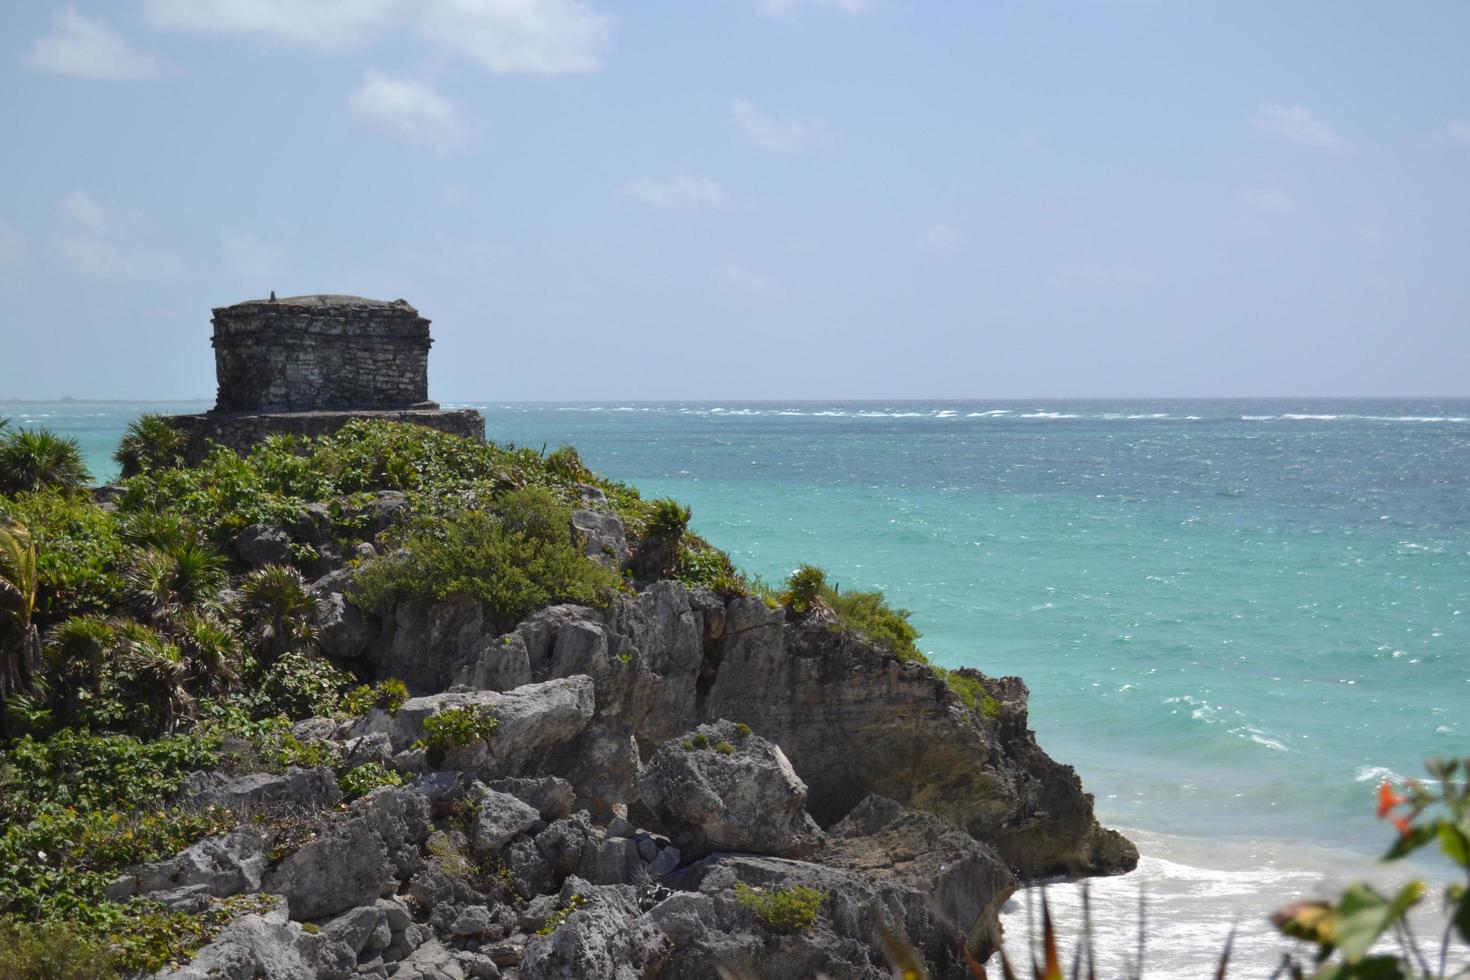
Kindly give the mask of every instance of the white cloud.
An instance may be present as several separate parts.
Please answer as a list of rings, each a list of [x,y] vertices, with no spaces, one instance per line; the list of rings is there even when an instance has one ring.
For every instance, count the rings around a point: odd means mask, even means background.
[[[813,149],[833,149],[837,142],[836,135],[824,118],[814,117],[805,121],[776,119],[764,113],[759,107],[748,101],[737,99],[730,102],[730,110],[735,123],[746,142],[762,148],[785,153],[800,153]]]
[[[1315,116],[1305,106],[1290,106],[1273,103],[1260,103],[1249,121],[1251,126],[1261,132],[1284,138],[1302,147],[1331,149],[1341,147],[1344,143],[1327,122]]]
[[[1445,126],[1442,135],[1445,140],[1465,146],[1470,148],[1470,124],[1462,121],[1452,121]]]
[[[207,33],[263,35],[279,41],[325,50],[358,48],[404,28],[441,51],[468,58],[493,71],[553,74],[596,71],[611,44],[616,18],[593,9],[585,0],[145,0],[145,14],[156,27]]]
[[[961,244],[966,237],[964,233],[945,223],[937,222],[918,232],[915,237],[915,245],[922,251],[938,253],[949,251]]]
[[[4,221],[0,221],[0,293],[12,293],[19,290],[22,282],[24,270],[28,257],[28,246],[24,236],[16,229]]]
[[[784,297],[784,291],[778,283],[766,276],[734,264],[722,264],[712,269],[712,274],[726,285],[753,298],[771,303]]]
[[[428,147],[442,154],[451,152],[463,145],[469,134],[469,128],[463,121],[457,107],[426,83],[369,70],[362,83],[350,96],[348,102],[352,115],[366,124],[385,132],[407,145]]]
[[[1295,213],[1297,206],[1295,200],[1281,190],[1266,188],[1253,188],[1240,191],[1238,197],[1242,204],[1254,211],[1265,214],[1288,214]]]
[[[156,76],[160,70],[159,62],[152,56],[136,49],[100,19],[85,16],[69,5],[54,16],[52,31],[35,40],[24,64],[34,70],[87,79],[132,79]]]
[[[671,209],[723,208],[729,206],[729,198],[724,189],[715,181],[709,178],[685,173],[679,173],[667,179],[645,177],[632,180],[622,186],[617,192],[618,196],[657,208]]]
[[[48,251],[73,272],[87,278],[117,282],[166,281],[178,279],[183,273],[183,264],[173,252],[152,247],[140,235],[140,222],[132,216],[100,204],[84,191],[76,190],[65,195],[58,204],[57,223],[49,241]]]
[[[284,276],[287,266],[286,254],[281,246],[263,241],[253,234],[237,234],[225,233],[222,237],[223,265],[224,274],[230,278],[254,281],[263,292],[272,286],[272,281]]]
[[[851,14],[865,13],[873,8],[876,0],[759,0],[758,8],[761,13],[770,17],[788,17],[802,7],[825,8]]]
[[[1053,274],[1052,280],[1055,285],[1067,288],[1085,287],[1098,288],[1137,287],[1149,284],[1153,279],[1147,272],[1131,265],[1118,264],[1086,263],[1062,267]]]

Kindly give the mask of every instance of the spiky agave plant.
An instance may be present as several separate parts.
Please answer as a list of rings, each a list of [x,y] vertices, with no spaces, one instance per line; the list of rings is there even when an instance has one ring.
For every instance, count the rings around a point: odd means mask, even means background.
[[[803,564],[789,576],[786,589],[782,594],[782,600],[796,612],[803,613],[809,611],[820,598],[826,583],[825,571],[812,565]]]
[[[77,490],[91,482],[91,476],[83,460],[78,444],[74,438],[59,436],[45,429],[7,431],[0,438],[0,493],[31,492],[53,487],[65,490]]]
[[[645,526],[645,533],[650,538],[669,545],[676,545],[682,540],[692,516],[692,509],[670,498],[653,501]]]
[[[182,653],[187,669],[191,689],[215,692],[230,689],[240,680],[244,664],[240,639],[229,623],[212,610],[187,609],[173,619],[170,625],[171,636]]]
[[[39,638],[33,619],[36,607],[39,576],[37,551],[29,530],[20,522],[0,517],[0,709],[11,698],[28,694],[33,689],[39,654]],[[0,731],[4,731],[5,715],[0,711]]]
[[[251,572],[241,581],[233,610],[241,625],[241,633],[260,659],[268,663],[285,653],[299,648],[314,639],[317,631],[312,620],[318,602],[308,591],[300,572],[290,566],[266,565]]]
[[[134,719],[129,727],[135,730],[170,732],[193,713],[194,701],[187,689],[188,669],[181,651],[159,633],[139,623],[125,622],[117,628],[118,642],[112,653],[104,679],[104,689],[117,701],[133,708]]]

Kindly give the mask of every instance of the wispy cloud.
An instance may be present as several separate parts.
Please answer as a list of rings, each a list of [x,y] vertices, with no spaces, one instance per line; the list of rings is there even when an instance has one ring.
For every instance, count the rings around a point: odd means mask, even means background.
[[[1329,124],[1315,115],[1305,106],[1291,106],[1274,103],[1260,103],[1249,120],[1250,125],[1259,132],[1282,138],[1303,147],[1327,149],[1334,149],[1343,146],[1343,141]]]
[[[1281,190],[1268,188],[1252,188],[1239,191],[1238,200],[1249,209],[1262,214],[1292,214],[1298,209],[1294,199]]]
[[[19,291],[23,280],[29,252],[28,245],[22,233],[4,221],[0,221],[0,293],[13,293]]]
[[[84,191],[76,190],[65,195],[58,204],[56,225],[48,244],[48,252],[77,275],[92,279],[116,282],[169,281],[179,279],[184,271],[182,262],[173,252],[151,246],[141,234],[143,223],[140,219],[101,204]]]
[[[807,120],[780,120],[768,115],[757,106],[747,100],[737,99],[730,103],[731,115],[744,140],[751,145],[778,152],[796,154],[815,149],[833,149],[837,144],[837,136],[825,119],[814,117]]]
[[[774,302],[784,297],[784,289],[774,280],[769,277],[734,264],[721,264],[712,269],[712,274],[723,283],[735,290],[756,299],[766,302]]]
[[[464,144],[470,132],[457,107],[426,83],[369,70],[362,83],[348,98],[350,113],[360,121],[408,145],[426,147],[442,154],[453,152]]]
[[[109,27],[102,19],[87,17],[70,5],[55,14],[51,32],[37,39],[25,59],[25,65],[34,70],[78,78],[116,80],[144,78],[159,75],[160,65],[156,58],[137,49]]]
[[[805,7],[830,9],[850,14],[865,13],[875,7],[875,0],[759,0],[758,9],[764,15],[778,18],[790,16],[798,10]]]
[[[914,239],[916,247],[925,252],[940,253],[949,251],[961,245],[966,237],[964,233],[943,222],[936,222],[918,232]]]
[[[637,178],[626,183],[616,192],[619,197],[660,209],[682,209],[721,208],[728,207],[730,202],[728,195],[719,183],[710,178],[681,172],[667,179],[647,177]]]
[[[287,268],[287,258],[284,249],[279,245],[263,241],[254,234],[236,234],[226,233],[222,236],[223,270],[226,277],[254,282],[262,292],[273,287],[274,281],[284,276]]]
[[[278,41],[329,51],[359,48],[403,29],[445,53],[466,58],[494,72],[550,75],[595,71],[611,46],[616,17],[594,9],[582,0],[262,0],[145,0],[144,13],[155,27],[204,33],[262,35]]]

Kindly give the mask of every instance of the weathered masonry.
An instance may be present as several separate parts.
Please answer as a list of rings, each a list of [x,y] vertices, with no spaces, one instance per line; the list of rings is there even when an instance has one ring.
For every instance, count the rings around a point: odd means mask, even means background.
[[[484,439],[484,419],[471,409],[445,411],[428,398],[429,321],[404,300],[386,301],[341,295],[312,295],[277,299],[272,297],[213,309],[213,337],[218,385],[215,408],[206,413],[174,417],[170,420],[189,437],[186,455],[195,461],[204,457],[212,442],[241,452],[273,434],[316,436],[332,433],[351,419],[369,417],[416,423],[476,440]]]
[[[403,299],[390,302],[338,295],[316,295],[251,301],[213,309],[213,338],[218,384],[215,412],[438,408],[428,398],[429,321]]]

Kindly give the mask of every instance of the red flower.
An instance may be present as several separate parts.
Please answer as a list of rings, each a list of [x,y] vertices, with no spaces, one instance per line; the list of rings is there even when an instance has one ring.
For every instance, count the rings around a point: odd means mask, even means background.
[[[1379,819],[1383,819],[1395,807],[1408,801],[1406,798],[1395,793],[1388,782],[1384,781],[1378,786],[1378,800],[1377,815]]]
[[[1394,825],[1402,836],[1406,837],[1410,835],[1411,825],[1409,819],[1403,816],[1397,816],[1393,818]]]

